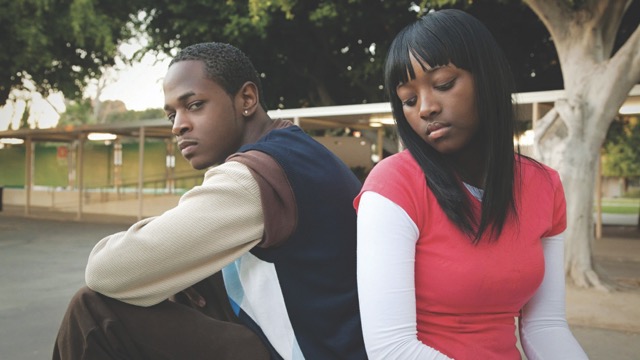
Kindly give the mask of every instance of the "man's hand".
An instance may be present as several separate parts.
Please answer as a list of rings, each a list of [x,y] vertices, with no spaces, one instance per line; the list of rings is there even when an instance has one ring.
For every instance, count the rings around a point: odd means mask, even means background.
[[[204,314],[218,320],[241,324],[229,301],[222,276],[221,272],[217,272],[211,276],[172,296],[167,300],[183,305],[187,306]]]
[[[206,307],[206,300],[194,287],[190,287],[170,297],[169,300],[170,301],[186,305],[190,305],[190,306],[198,309],[202,309]]]

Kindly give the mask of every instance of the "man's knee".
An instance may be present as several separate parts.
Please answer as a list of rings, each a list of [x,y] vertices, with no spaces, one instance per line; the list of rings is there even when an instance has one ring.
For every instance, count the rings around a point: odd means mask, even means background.
[[[92,290],[86,286],[83,286],[75,293],[71,300],[71,304],[72,303],[79,301],[84,301],[87,299],[97,298],[98,297],[98,293]]]
[[[86,286],[81,287],[73,296],[68,304],[68,308],[70,311],[75,309],[86,308],[91,304],[97,301],[101,301],[100,295]]]

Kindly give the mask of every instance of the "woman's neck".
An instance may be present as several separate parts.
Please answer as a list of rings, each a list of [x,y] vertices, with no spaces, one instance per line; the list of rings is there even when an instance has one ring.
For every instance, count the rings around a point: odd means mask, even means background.
[[[452,167],[454,171],[460,178],[464,182],[477,188],[484,189],[486,177],[486,154],[483,147],[472,143],[459,152],[449,155],[447,160],[451,161]]]

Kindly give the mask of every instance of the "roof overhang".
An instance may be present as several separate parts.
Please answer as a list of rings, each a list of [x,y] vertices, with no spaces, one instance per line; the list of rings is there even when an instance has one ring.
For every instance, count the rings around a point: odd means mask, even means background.
[[[288,119],[294,122],[306,130],[326,129],[348,127],[355,129],[370,129],[394,125],[391,112],[391,108],[389,102],[379,103],[316,107],[272,110],[268,112],[270,117],[276,119]],[[132,137],[138,137],[143,128],[145,138],[172,138],[171,125],[165,118],[130,122],[90,125],[72,126],[44,129],[24,129],[0,131],[0,138],[15,138],[36,141],[67,142],[85,138],[90,133],[111,133],[123,138]],[[555,101],[564,97],[564,90],[522,93],[514,94],[517,104],[523,107],[519,113],[530,114],[531,104],[545,104],[552,106]],[[631,91],[624,105],[640,106],[640,85],[635,85]]]

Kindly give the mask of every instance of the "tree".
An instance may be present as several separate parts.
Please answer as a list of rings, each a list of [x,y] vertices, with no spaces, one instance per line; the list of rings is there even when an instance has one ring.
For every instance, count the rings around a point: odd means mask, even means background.
[[[254,0],[204,1],[186,4],[168,0],[149,1],[145,9],[146,16],[139,16],[137,26],[150,37],[147,50],[169,53],[178,48],[195,43],[209,41],[227,42],[239,47],[251,58],[258,70],[262,73],[267,103],[270,108],[284,107],[288,108],[384,101],[384,90],[382,86],[382,66],[388,44],[395,34],[404,26],[419,15],[407,2],[358,0],[342,1],[314,1],[276,0],[267,2]]]
[[[109,123],[128,122],[144,120],[161,119],[167,118],[164,110],[160,108],[154,108],[138,111],[133,110],[121,111],[113,111],[105,114],[105,122]]]
[[[558,101],[550,112],[536,124],[536,147],[542,161],[559,170],[566,190],[568,209],[565,260],[567,274],[579,286],[607,287],[593,269],[590,245],[594,236],[592,211],[596,164],[606,131],[632,86],[640,81],[640,30],[638,26],[639,1],[561,0],[522,0],[540,18],[534,21],[521,11],[518,16],[495,19],[495,11],[482,11],[482,4],[468,0],[422,0],[408,5],[402,2],[353,0],[348,1],[248,0],[249,7],[244,1],[208,2],[186,5],[163,0],[150,2],[145,8],[149,16],[139,18],[139,25],[150,37],[149,49],[167,53],[184,45],[205,41],[225,41],[237,45],[249,55],[263,74],[269,106],[293,107],[385,101],[381,84],[381,70],[388,43],[400,29],[430,8],[447,6],[462,7],[475,14],[494,31],[505,22],[517,27],[519,22],[532,29],[534,48],[512,47],[505,49],[514,66],[519,91],[544,90],[538,87],[551,83],[554,88],[565,88],[566,98]],[[623,14],[634,5],[629,26],[621,28]],[[498,32],[498,41],[525,42],[504,36],[507,31]],[[497,0],[514,8],[519,1]],[[619,35],[619,29],[629,33]]]
[[[68,98],[75,99],[81,96],[83,87],[90,78],[97,78],[102,66],[113,64],[119,41],[129,38],[133,29],[126,24],[130,21],[130,15],[137,12],[136,0],[65,0],[61,1],[39,0],[26,0],[12,1],[2,0],[0,15],[0,46],[3,50],[0,54],[0,106],[5,104],[12,89],[25,89],[25,81],[35,84],[35,90],[45,97],[53,90],[59,90]]]
[[[207,41],[229,42],[239,47],[250,56],[259,71],[263,73],[268,104],[270,108],[336,105],[386,101],[382,84],[382,69],[388,46],[399,30],[434,7],[443,5],[463,7],[488,25],[505,49],[517,78],[518,91],[533,91],[562,88],[562,80],[556,53],[547,31],[536,15],[519,1],[470,2],[457,0],[404,2],[398,1],[335,0],[313,1],[285,0],[230,0],[223,2],[202,2],[188,5],[167,0],[149,1],[144,10],[144,16],[138,16],[136,23],[139,29],[150,37],[146,51],[169,53],[190,44]]]
[[[92,124],[96,122],[93,116],[93,111],[91,99],[79,99],[77,100],[65,100],[65,106],[66,110],[60,114],[60,118],[57,125],[59,128],[63,128],[67,126],[77,126],[85,124]]]
[[[640,179],[640,116],[620,116],[613,121],[606,136],[602,166],[604,176],[615,176],[623,178],[623,186],[624,192],[628,194],[630,178]],[[638,215],[637,229],[640,231],[640,211]]]
[[[60,104],[56,100],[56,96],[44,97],[39,93],[33,90],[33,85],[29,82],[25,82],[25,88],[21,90],[15,90],[10,93],[7,108],[2,110],[6,115],[0,121],[2,127],[6,126],[7,129],[26,129],[42,127],[50,127],[52,122],[57,120],[61,111]]]
[[[558,53],[564,82],[565,98],[557,100],[554,106],[535,126],[536,145],[542,161],[558,169],[566,191],[568,224],[565,243],[565,269],[569,277],[580,287],[594,287],[605,290],[610,288],[593,269],[590,245],[594,239],[593,200],[595,185],[595,171],[607,130],[632,87],[640,81],[640,26],[636,27],[623,45],[614,53],[615,41],[623,16],[634,1],[564,0],[523,0],[541,19],[551,34]]]
[[[635,177],[640,177],[640,125],[638,117],[630,116],[626,117],[618,117],[611,125],[609,129],[604,147],[603,166],[603,175],[608,176],[614,176],[626,178]],[[627,182],[625,179],[625,192],[627,189]]]
[[[0,104],[4,103],[10,89],[23,87],[23,79],[32,79],[43,94],[53,89],[61,90],[70,98],[78,97],[88,77],[96,78],[101,66],[113,64],[118,40],[126,38],[135,30],[126,24],[129,20],[149,38],[146,50],[171,54],[178,48],[197,42],[218,41],[234,43],[249,55],[262,75],[269,107],[298,107],[385,101],[381,72],[388,44],[401,28],[433,6],[467,7],[469,11],[488,18],[495,16],[493,11],[482,12],[482,4],[468,0],[424,0],[409,3],[397,1],[333,0],[245,0],[176,2],[168,0],[67,0],[54,2],[46,0],[4,1],[0,18],[1,44],[6,51],[0,53]],[[638,26],[639,0],[521,0],[538,16],[551,38],[526,14],[518,13],[524,21],[515,16],[485,22],[492,29],[507,23],[533,25],[535,49],[518,48],[510,56],[521,90],[543,90],[535,87],[551,82],[560,67],[562,79],[557,85],[563,84],[566,96],[536,125],[536,143],[541,160],[559,170],[566,189],[568,204],[568,228],[566,236],[566,271],[578,286],[606,287],[593,269],[590,245],[593,238],[593,218],[591,214],[595,181],[594,171],[606,131],[632,86],[640,81],[640,30]],[[549,74],[548,79],[535,84],[530,74],[541,80],[542,73]],[[496,0],[511,6],[520,2],[513,0]],[[631,16],[630,27],[619,27]],[[515,42],[513,38],[498,36],[499,40]],[[620,36],[619,29],[629,32]],[[552,53],[553,44],[558,54]]]
[[[558,169],[566,190],[568,209],[568,228],[566,234],[565,271],[577,286],[604,289],[609,288],[593,269],[590,245],[594,236],[592,211],[596,164],[608,128],[632,87],[640,81],[640,29],[637,15],[640,11],[637,0],[617,1],[583,0],[524,0],[525,4],[538,16],[550,34],[558,56],[566,98],[558,100],[554,107],[536,126],[536,146],[542,161]],[[632,5],[636,6],[630,13],[633,18],[626,34],[618,35],[624,15]],[[434,2],[440,5],[460,5],[472,2],[439,0]],[[423,0],[420,4],[425,8],[430,1]],[[546,63],[552,65],[555,59],[551,56]],[[283,0],[286,5],[292,2]],[[615,42],[624,39],[622,43]]]

